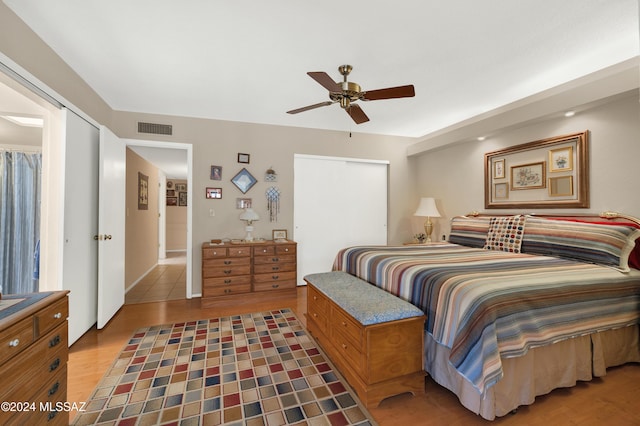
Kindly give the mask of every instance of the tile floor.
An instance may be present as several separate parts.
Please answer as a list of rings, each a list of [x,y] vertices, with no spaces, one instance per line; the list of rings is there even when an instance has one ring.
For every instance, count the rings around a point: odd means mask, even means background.
[[[166,259],[159,261],[158,265],[141,280],[131,289],[125,294],[125,304],[133,304],[167,300],[186,299],[186,252],[169,252]]]

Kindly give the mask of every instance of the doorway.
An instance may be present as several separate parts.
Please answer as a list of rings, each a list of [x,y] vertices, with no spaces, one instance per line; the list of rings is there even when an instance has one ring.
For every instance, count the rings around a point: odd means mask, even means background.
[[[152,246],[147,241],[148,255],[152,255],[154,261],[150,269],[144,271],[127,280],[126,304],[143,303],[153,301],[192,298],[191,257],[191,221],[192,211],[191,207],[192,193],[190,182],[192,182],[192,145],[188,144],[126,139],[125,141],[129,149],[156,168],[157,176],[148,176],[151,188],[151,182],[158,187],[157,201],[150,200],[148,207],[153,217],[157,219],[157,227],[152,234],[157,238],[157,246]],[[176,197],[176,206],[168,205],[166,196],[169,191]],[[135,174],[135,170],[131,171],[127,163],[128,175]],[[136,213],[127,208],[127,214],[132,216]],[[174,242],[177,231],[179,243]],[[179,191],[173,185],[180,184]],[[167,237],[171,240],[167,246]],[[127,262],[132,260],[127,258]]]

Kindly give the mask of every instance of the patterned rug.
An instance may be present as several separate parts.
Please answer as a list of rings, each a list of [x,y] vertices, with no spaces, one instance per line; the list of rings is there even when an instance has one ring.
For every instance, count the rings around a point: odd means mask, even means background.
[[[76,425],[218,425],[376,425],[369,414],[323,352],[319,349],[290,309],[148,327],[137,330],[98,385],[86,405],[86,411],[78,414],[72,422]]]

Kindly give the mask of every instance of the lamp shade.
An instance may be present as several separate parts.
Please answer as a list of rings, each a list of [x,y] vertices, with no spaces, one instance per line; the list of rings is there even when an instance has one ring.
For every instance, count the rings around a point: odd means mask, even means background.
[[[260,219],[258,214],[251,208],[246,208],[239,216],[240,221],[241,220],[248,221],[250,225],[251,221],[252,222]]]
[[[436,205],[434,198],[428,197],[421,198],[419,206],[414,214],[415,216],[432,217],[441,217]]]

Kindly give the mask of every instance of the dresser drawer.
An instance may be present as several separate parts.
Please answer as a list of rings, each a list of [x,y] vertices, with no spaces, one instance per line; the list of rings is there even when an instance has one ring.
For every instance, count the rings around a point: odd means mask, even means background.
[[[275,247],[272,245],[260,245],[262,246],[257,246],[253,248],[253,252],[254,256],[258,256],[273,255],[275,254]]]
[[[280,281],[294,280],[295,282],[296,276],[296,272],[272,272],[274,273],[258,274],[254,275],[254,284],[265,283],[272,283]]]
[[[251,267],[248,263],[248,265],[233,266],[217,267],[203,267],[203,278],[224,277],[228,277],[240,275],[251,275]]]
[[[251,285],[251,275],[239,275],[237,276],[222,277],[212,278],[207,278],[203,280],[204,289],[208,289],[214,287],[218,287],[234,285]]]
[[[34,320],[32,316],[21,320],[10,328],[0,332],[0,365],[20,353],[32,343],[34,339]]]
[[[254,267],[254,274],[261,274],[279,272],[287,272],[296,271],[296,263],[269,263],[267,264],[256,264]]]
[[[323,333],[329,334],[327,328],[327,320],[329,308],[329,303],[326,297],[322,294],[313,286],[307,286],[308,295],[307,298],[307,316],[317,323]]]
[[[274,280],[263,282],[254,282],[254,291],[266,291],[288,289],[296,287],[296,283],[294,279],[283,280],[279,279],[278,280]]]
[[[360,324],[350,316],[345,313],[340,309],[336,307],[332,307],[331,312],[331,321],[332,337],[334,337],[335,331],[341,333],[345,338],[349,339],[351,344],[360,348],[362,347],[362,325]]]
[[[7,370],[2,369],[3,379],[11,380],[14,385],[11,391],[11,401],[33,401],[34,391],[38,389],[41,384],[48,381],[66,366],[68,358],[67,326],[66,322],[39,340],[30,347],[28,355],[19,357],[13,361]],[[36,382],[32,378],[37,378]]]
[[[217,248],[203,248],[202,251],[202,258],[204,259],[220,257],[227,257],[227,248],[215,247]]]
[[[354,343],[352,338],[341,332],[343,330],[332,330],[331,338],[337,351],[345,358],[347,359],[350,367],[354,368],[359,375],[363,376],[364,368],[363,358],[360,346]]]
[[[228,256],[233,257],[242,257],[247,256],[247,257],[251,255],[251,248],[247,246],[245,246],[233,247],[233,246],[228,248]]]
[[[24,422],[16,423],[22,425],[28,424],[33,425],[69,425],[69,415],[68,411],[55,411],[57,403],[63,408],[67,398],[67,386],[66,382],[67,368],[65,365],[58,374],[44,386],[40,393],[35,396],[32,400],[36,402],[38,410],[29,413]],[[49,410],[44,409],[49,407]],[[38,409],[42,407],[43,410]]]
[[[262,256],[258,256],[254,258],[254,264],[259,265],[263,264],[286,263],[290,263],[295,264],[296,260],[295,255],[288,254],[290,255],[282,255]]]
[[[203,268],[221,268],[231,266],[245,266],[250,265],[250,257],[226,257],[228,258],[223,258],[209,259],[203,260]]]
[[[277,255],[294,254],[296,253],[296,245],[294,244],[288,244],[284,245],[276,244],[275,247],[275,251]]]
[[[229,285],[215,286],[210,286],[205,288],[204,290],[206,293],[207,297],[214,296],[222,296],[226,295],[247,293],[251,292],[251,284],[250,283],[246,284]]]
[[[41,335],[62,324],[67,322],[68,314],[68,300],[66,296],[64,298],[55,303],[50,306],[43,309],[35,315],[36,320],[38,335]]]

